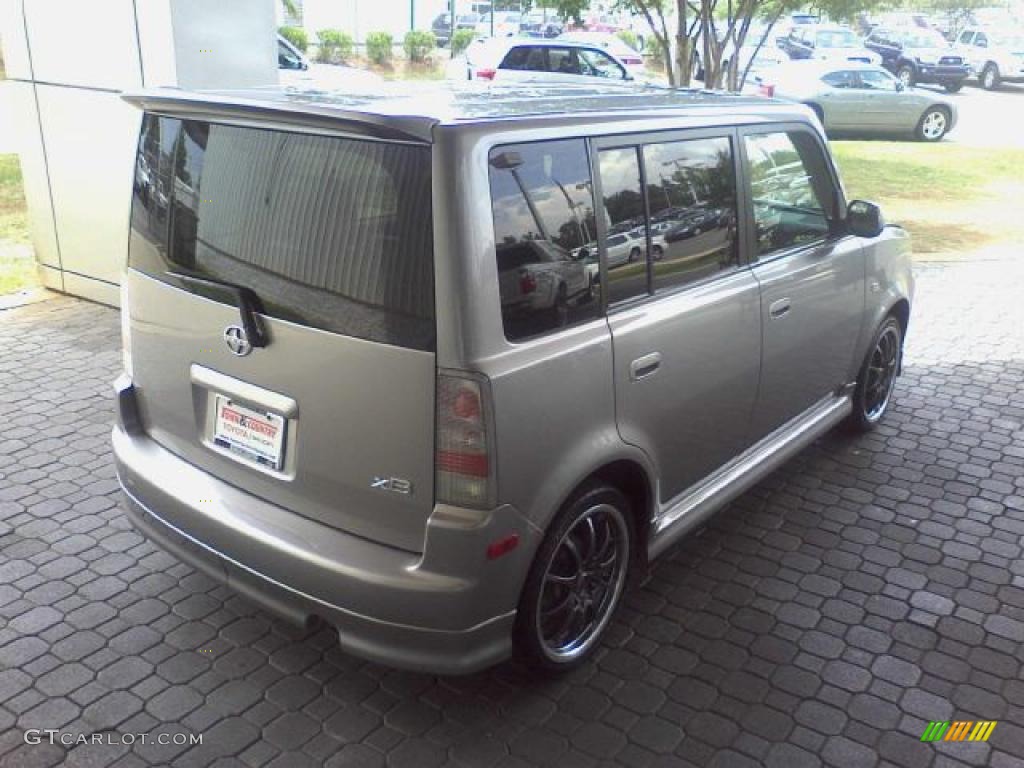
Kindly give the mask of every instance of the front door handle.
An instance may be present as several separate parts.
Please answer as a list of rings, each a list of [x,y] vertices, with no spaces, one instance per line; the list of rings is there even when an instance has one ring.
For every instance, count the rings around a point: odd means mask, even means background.
[[[647,378],[655,374],[660,367],[661,361],[661,357],[660,353],[655,352],[633,360],[630,365],[630,377],[632,381],[638,381],[642,379]]]
[[[770,319],[779,319],[785,316],[790,312],[791,306],[791,302],[789,298],[783,298],[771,303],[769,309]]]

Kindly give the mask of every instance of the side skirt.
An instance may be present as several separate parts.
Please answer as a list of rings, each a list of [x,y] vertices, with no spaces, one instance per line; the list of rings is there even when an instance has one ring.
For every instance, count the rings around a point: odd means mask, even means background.
[[[661,513],[655,521],[648,547],[648,557],[652,560],[696,527],[706,521],[711,514],[774,471],[844,419],[852,411],[852,401],[849,394],[838,396],[830,395],[762,440],[706,478],[685,491],[664,506]]]

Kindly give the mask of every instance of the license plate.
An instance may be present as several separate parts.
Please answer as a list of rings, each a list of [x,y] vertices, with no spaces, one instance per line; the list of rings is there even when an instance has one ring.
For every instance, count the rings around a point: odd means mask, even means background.
[[[282,467],[285,426],[284,418],[276,414],[256,411],[218,394],[215,398],[215,414],[213,443],[253,463],[276,470]]]

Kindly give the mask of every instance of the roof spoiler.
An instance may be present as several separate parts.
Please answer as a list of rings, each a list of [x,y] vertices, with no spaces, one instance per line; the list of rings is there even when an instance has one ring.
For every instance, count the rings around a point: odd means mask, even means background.
[[[436,121],[414,116],[372,114],[359,110],[359,96],[352,96],[352,105],[316,104],[314,92],[290,92],[281,90],[224,92],[189,91],[176,88],[158,88],[123,92],[120,98],[144,111],[185,119],[225,119],[233,122],[256,125],[271,122],[279,125],[310,128],[371,138],[405,142],[430,143]]]

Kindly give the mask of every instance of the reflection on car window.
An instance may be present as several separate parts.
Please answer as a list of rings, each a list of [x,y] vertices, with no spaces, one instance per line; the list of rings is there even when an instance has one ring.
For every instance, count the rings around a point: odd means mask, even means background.
[[[620,66],[604,53],[595,50],[581,49],[579,53],[583,66],[583,73],[592,76],[616,79],[624,79],[625,74]]]
[[[865,70],[858,70],[859,88],[867,90],[886,91],[894,92],[898,90],[897,86],[897,82],[889,73],[882,70]]]
[[[723,137],[646,145],[643,149],[652,231],[652,250],[655,291],[701,279],[736,265],[738,256],[736,237],[736,192],[731,141]]]
[[[547,49],[548,57],[548,70],[553,73],[579,75],[584,74],[581,64],[577,49],[571,48],[552,48]]]
[[[640,169],[637,148],[627,148],[606,150],[599,153],[599,161],[604,219],[607,229],[606,253],[608,276],[608,303],[618,302],[648,293],[646,221],[640,178]]]
[[[531,51],[535,49],[529,47],[521,46],[513,48],[509,51],[501,65],[501,69],[514,70],[523,70],[528,69],[527,64]]]
[[[821,78],[823,82],[832,87],[837,88],[850,88],[855,87],[856,81],[851,71],[838,71],[826,74]]]
[[[749,176],[752,192],[757,238],[757,254],[761,256],[823,238],[829,231],[827,211],[831,208],[830,198],[832,184],[822,152],[809,135],[801,132],[748,135],[745,139]]]
[[[489,169],[502,316],[507,339],[521,339],[594,318],[599,314],[598,263],[594,209],[589,162],[584,140],[577,139],[497,147],[490,154]]]

